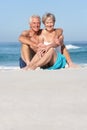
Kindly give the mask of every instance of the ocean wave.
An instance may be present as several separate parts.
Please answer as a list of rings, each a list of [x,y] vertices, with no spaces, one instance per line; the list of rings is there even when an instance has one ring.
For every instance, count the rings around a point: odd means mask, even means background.
[[[0,70],[18,70],[21,69],[17,66],[0,66]]]
[[[81,47],[74,45],[70,44],[65,46],[67,47],[65,48],[70,49],[76,49],[81,48]]]
[[[78,64],[82,67],[87,67],[87,64],[86,63],[85,63]]]

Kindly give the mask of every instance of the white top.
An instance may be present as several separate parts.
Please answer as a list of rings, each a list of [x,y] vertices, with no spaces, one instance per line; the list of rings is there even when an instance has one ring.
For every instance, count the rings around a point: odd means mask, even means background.
[[[55,48],[56,53],[57,52],[60,52],[61,54],[61,46],[59,46]],[[44,41],[44,44],[47,45],[52,44],[49,42]]]

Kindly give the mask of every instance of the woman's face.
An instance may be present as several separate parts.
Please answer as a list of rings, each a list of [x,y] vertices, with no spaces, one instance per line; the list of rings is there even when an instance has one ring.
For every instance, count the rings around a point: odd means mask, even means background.
[[[52,31],[54,28],[54,22],[52,18],[48,17],[45,21],[45,22],[44,26],[45,24],[45,29],[48,31]]]

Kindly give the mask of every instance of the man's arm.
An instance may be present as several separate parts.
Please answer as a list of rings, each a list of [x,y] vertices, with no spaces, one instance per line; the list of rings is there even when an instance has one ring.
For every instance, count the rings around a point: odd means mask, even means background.
[[[68,65],[68,67],[72,67],[75,68],[80,67],[78,65],[73,63],[73,62],[67,49],[65,45],[63,44],[61,48],[62,53],[65,57]]]
[[[63,44],[61,47],[61,51],[62,53],[66,58],[68,65],[72,63],[72,61],[69,54],[68,50],[67,50],[65,45]]]
[[[63,30],[62,29],[58,29],[57,32],[61,46],[61,52],[66,58],[67,64],[68,62],[69,67],[73,65],[73,63],[71,59],[70,55],[65,45],[64,46],[64,41]]]
[[[52,48],[50,47],[55,48],[59,46],[62,46],[64,37],[63,36],[63,29],[62,28],[58,28],[54,31],[56,31],[56,35],[53,42],[47,46],[49,47],[47,48]]]
[[[26,45],[30,46],[31,49],[36,52],[37,51],[37,47],[36,43],[31,40],[29,35],[29,31],[26,31],[22,32],[23,33],[19,36],[18,40],[23,44],[27,44]]]
[[[56,31],[56,35],[53,42],[50,44],[50,47],[56,48],[58,46],[62,45],[64,37],[63,36],[63,29],[59,28],[54,31]]]
[[[61,44],[61,53],[65,56],[68,66],[68,67],[72,67],[76,68],[77,66],[77,65],[73,63],[73,62],[67,49],[65,45],[64,44],[64,40],[63,31],[64,30],[60,29],[58,31],[59,36],[59,40]]]
[[[58,28],[56,29],[56,33],[58,37],[59,38],[63,33],[63,29],[62,28]]]
[[[21,35],[19,36],[18,40],[23,44],[31,45],[31,39],[30,41],[28,34],[29,36],[29,31],[23,31]]]

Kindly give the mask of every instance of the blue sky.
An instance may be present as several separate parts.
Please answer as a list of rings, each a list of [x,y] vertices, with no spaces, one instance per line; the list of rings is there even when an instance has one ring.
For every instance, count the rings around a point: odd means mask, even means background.
[[[55,27],[59,27],[63,28],[64,32],[63,32],[65,40],[66,41],[87,41],[87,0],[49,0],[28,0],[0,0],[0,41],[13,42],[18,41],[18,37],[21,33],[24,30],[29,29],[28,22],[29,17],[34,14],[37,14],[41,16],[41,18],[43,14],[47,12],[50,12],[54,14],[56,18],[56,22]],[[43,27],[43,25],[40,26]]]

